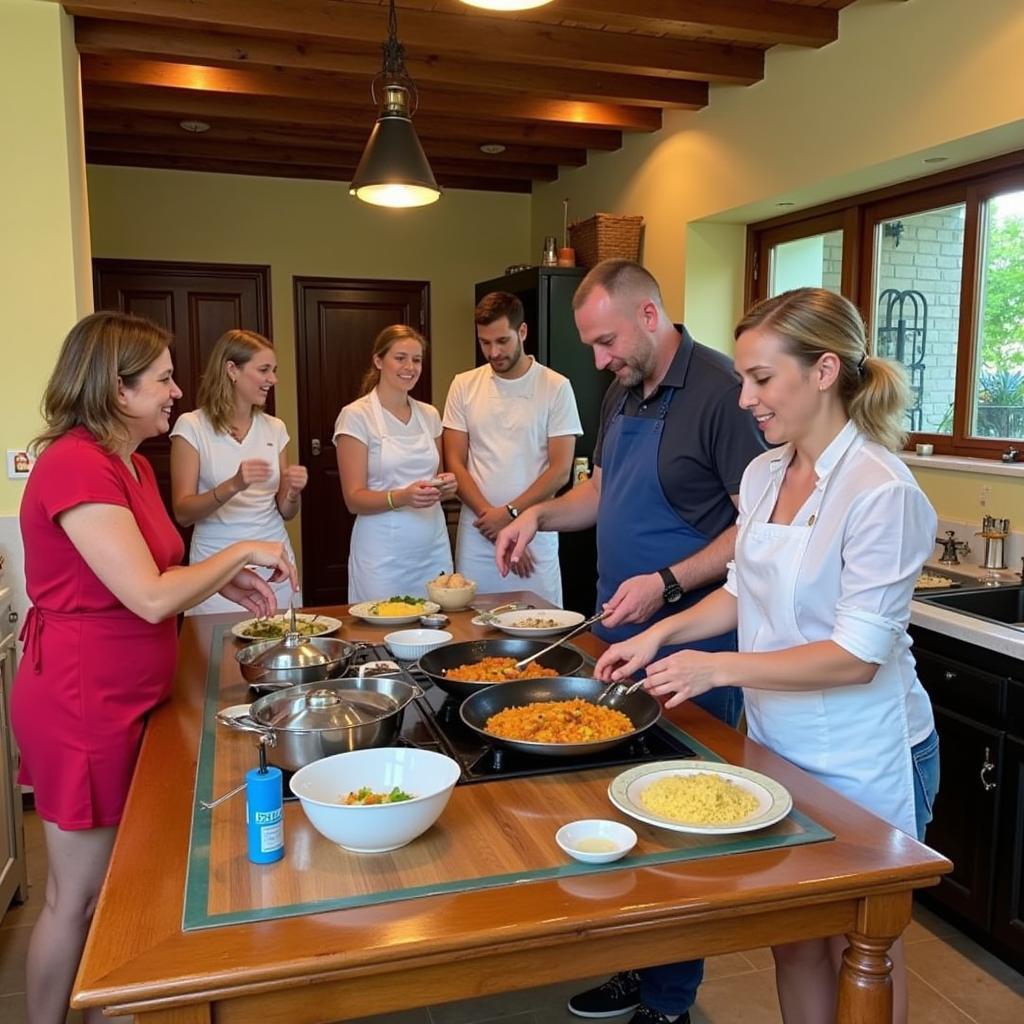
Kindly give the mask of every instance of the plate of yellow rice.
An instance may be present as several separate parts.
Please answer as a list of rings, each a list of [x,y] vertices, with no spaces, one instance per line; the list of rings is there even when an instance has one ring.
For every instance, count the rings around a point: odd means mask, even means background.
[[[417,621],[421,616],[434,614],[440,610],[440,605],[424,598],[400,595],[351,605],[349,611],[352,616],[374,625],[391,626],[411,623]]]
[[[708,835],[740,833],[764,828],[784,818],[792,808],[792,798],[785,788],[769,777],[739,766],[707,761],[677,760],[637,766],[623,772],[610,782],[608,793],[611,802],[627,815],[649,824],[675,831]]]

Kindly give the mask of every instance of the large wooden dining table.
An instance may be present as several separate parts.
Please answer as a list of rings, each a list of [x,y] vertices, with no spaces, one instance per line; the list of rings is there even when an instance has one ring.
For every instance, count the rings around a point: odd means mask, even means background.
[[[131,1015],[144,1024],[318,1024],[557,982],[645,965],[738,951],[810,937],[846,934],[836,1020],[844,1024],[891,1021],[890,945],[910,921],[913,890],[935,884],[951,866],[944,858],[823,786],[799,769],[691,705],[668,712],[671,720],[725,760],[767,774],[787,787],[798,809],[835,834],[826,842],[588,875],[585,898],[552,879],[184,932],[182,914],[199,743],[213,631],[225,616],[189,617],[183,627],[173,697],[152,714],[106,880],[76,981],[72,1005]],[[380,640],[386,630],[353,622],[345,608],[320,610],[344,618],[342,637]],[[467,613],[453,613],[449,630],[458,640],[483,635]],[[573,643],[595,656],[604,646],[589,634]],[[231,659],[230,644],[213,656]]]

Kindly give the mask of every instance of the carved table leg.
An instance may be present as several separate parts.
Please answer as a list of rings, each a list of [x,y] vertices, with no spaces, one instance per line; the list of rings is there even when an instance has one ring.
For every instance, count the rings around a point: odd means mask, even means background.
[[[910,920],[912,894],[908,892],[866,899],[860,904],[856,929],[847,935],[850,944],[843,954],[839,978],[836,1017],[837,1024],[891,1024],[893,1017],[893,987],[891,974],[892,964],[887,952]]]

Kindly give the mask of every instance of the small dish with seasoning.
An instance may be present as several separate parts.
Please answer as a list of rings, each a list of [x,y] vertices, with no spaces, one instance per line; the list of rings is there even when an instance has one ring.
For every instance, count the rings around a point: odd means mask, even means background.
[[[562,826],[557,832],[555,838],[560,848],[571,857],[581,862],[597,864],[614,862],[624,856],[637,844],[637,836],[634,830],[626,825],[609,819],[581,819]]]

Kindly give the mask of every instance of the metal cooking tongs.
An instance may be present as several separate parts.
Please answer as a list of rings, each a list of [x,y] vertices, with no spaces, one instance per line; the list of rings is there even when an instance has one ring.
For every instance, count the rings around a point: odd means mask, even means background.
[[[515,669],[520,670],[544,654],[562,645],[604,617],[606,613],[604,610],[586,619],[570,631],[551,644],[536,653],[516,662]]]

